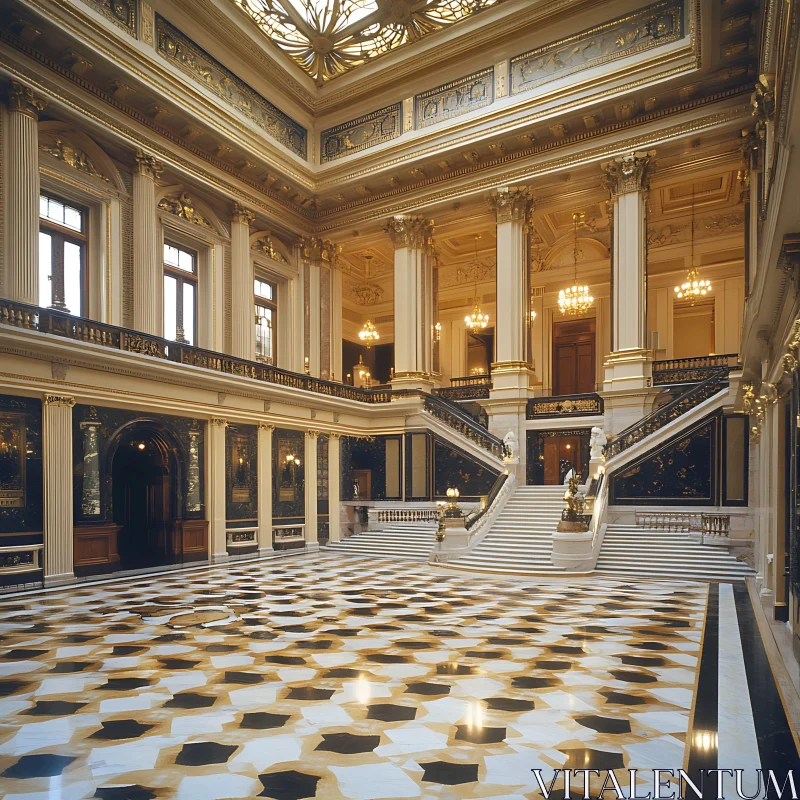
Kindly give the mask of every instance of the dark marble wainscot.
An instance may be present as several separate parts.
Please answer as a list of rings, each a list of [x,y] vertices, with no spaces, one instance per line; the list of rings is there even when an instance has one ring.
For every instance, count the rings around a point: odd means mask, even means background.
[[[257,427],[253,425],[230,423],[226,430],[226,515],[228,534],[227,549],[229,554],[244,555],[255,553],[258,548],[256,530],[258,522]]]
[[[459,490],[461,501],[487,496],[500,473],[482,464],[468,455],[463,451],[434,436],[433,441],[434,467],[434,499],[446,499],[447,488],[455,488]]]
[[[305,435],[302,431],[280,428],[276,428],[273,434],[273,546],[275,550],[299,549],[305,546],[302,530],[305,523]]]
[[[9,588],[41,582],[43,512],[42,495],[42,405],[39,399],[0,394],[0,587]]]

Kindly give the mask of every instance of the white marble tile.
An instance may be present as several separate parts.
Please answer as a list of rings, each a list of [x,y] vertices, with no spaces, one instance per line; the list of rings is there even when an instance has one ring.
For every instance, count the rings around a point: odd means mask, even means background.
[[[421,790],[418,784],[405,772],[399,767],[386,763],[357,766],[332,766],[328,769],[337,777],[340,792],[351,800],[378,800],[400,798],[421,797]]]
[[[312,725],[321,726],[328,726],[337,725],[345,726],[353,722],[352,718],[344,709],[332,702],[319,702],[312,705],[302,708],[301,713],[304,719]]]
[[[47,720],[42,722],[32,722],[22,725],[15,735],[0,745],[0,754],[11,755],[22,755],[43,748],[50,748],[67,744],[71,739],[75,731],[80,728],[100,728],[100,720],[97,714],[81,714]]]
[[[166,688],[169,692],[174,693],[201,687],[207,684],[208,678],[205,673],[197,669],[166,676],[160,679],[157,686]]]
[[[222,711],[201,713],[196,712],[173,717],[170,732],[173,736],[197,736],[221,732],[224,726],[233,722],[235,718],[233,713]]]
[[[225,798],[248,798],[257,796],[262,788],[260,781],[243,775],[231,774],[226,770],[218,774],[189,776],[183,778],[179,785],[176,800],[221,800]]]
[[[301,756],[303,745],[303,738],[289,735],[277,735],[248,740],[229,762],[233,770],[239,766],[250,765],[260,772],[276,764],[301,760]]]

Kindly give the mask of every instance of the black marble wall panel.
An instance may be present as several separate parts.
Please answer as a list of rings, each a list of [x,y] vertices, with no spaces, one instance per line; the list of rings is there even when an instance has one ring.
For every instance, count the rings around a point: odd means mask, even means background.
[[[276,428],[273,435],[273,520],[275,524],[303,523],[305,516],[305,486],[304,482],[305,464],[305,437],[302,431],[288,429]],[[299,458],[300,466],[295,465]]]
[[[113,522],[113,490],[112,483],[113,459],[122,439],[140,431],[143,437],[155,432],[169,444],[178,468],[177,497],[172,498],[177,519],[201,519],[205,517],[204,501],[205,459],[205,423],[190,418],[161,414],[143,414],[136,411],[78,404],[73,408],[73,465],[74,519],[76,523],[101,522]],[[96,426],[99,481],[99,501],[94,505],[84,502],[84,480],[91,465],[87,460],[87,430]]]
[[[386,451],[386,442],[385,437],[379,436],[374,438],[343,437],[341,451],[342,472],[341,477],[341,500],[353,500],[354,490],[353,470],[371,470],[371,494],[373,500],[386,500],[386,475],[385,471]]]
[[[40,535],[43,527],[42,482],[42,403],[37,399],[0,394],[0,534],[19,533],[35,533]],[[6,545],[28,543],[31,539],[24,536],[20,539],[4,536],[2,542]]]
[[[718,470],[717,447],[720,417],[714,416],[703,421],[691,429],[676,436],[659,448],[611,475],[611,503],[618,504],[698,505],[711,505],[717,503],[718,483]]]
[[[474,459],[461,450],[434,436],[433,439],[434,499],[446,499],[447,488],[457,488],[462,499],[476,498],[487,495],[498,477],[499,473]]]
[[[226,520],[257,520],[258,506],[257,454],[258,438],[256,426],[230,423],[226,431]]]

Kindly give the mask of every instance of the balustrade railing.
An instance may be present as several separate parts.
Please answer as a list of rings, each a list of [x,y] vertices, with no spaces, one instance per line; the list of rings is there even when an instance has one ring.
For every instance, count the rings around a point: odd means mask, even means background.
[[[701,513],[701,521],[702,531],[704,536],[712,536],[727,537],[730,532],[731,517],[729,514]]]
[[[435,525],[438,521],[439,517],[439,508],[376,508],[369,508],[369,520],[379,524],[402,523],[431,523]]]
[[[452,403],[430,394],[418,392],[424,399],[424,410],[455,431],[485,450],[500,458],[505,456],[505,446],[502,440],[492,434],[478,423],[474,421],[472,417]]]
[[[726,354],[691,358],[654,361],[652,365],[652,377],[654,386],[684,383],[696,383],[705,379],[711,374],[723,368],[731,370],[738,366],[739,358],[737,354]]]
[[[464,386],[491,385],[491,376],[488,374],[477,374],[473,375],[449,378],[451,387]]]
[[[528,400],[526,412],[526,418],[530,420],[538,418],[557,417],[571,415],[596,415],[603,414],[604,407],[602,398],[597,393],[588,393],[563,396],[542,397]]]
[[[696,512],[666,511],[651,512],[635,511],[636,526],[644,529],[674,532],[682,532],[699,531],[701,527],[701,514]]]
[[[689,411],[728,385],[728,366],[718,369],[703,381],[690,387],[685,391],[635,424],[624,430],[605,446],[604,451],[607,458],[614,457]]]
[[[488,513],[509,476],[505,471],[498,476],[481,506],[478,510],[466,517],[465,522],[465,527],[470,530]]]

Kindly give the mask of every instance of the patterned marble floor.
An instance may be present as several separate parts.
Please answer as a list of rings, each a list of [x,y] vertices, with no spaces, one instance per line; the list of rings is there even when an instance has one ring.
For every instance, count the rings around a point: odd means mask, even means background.
[[[4,797],[124,800],[262,797],[367,800],[382,798],[517,798],[537,796],[533,767],[547,779],[555,768],[684,767],[708,588],[705,584],[600,580],[591,582],[499,580],[438,573],[425,566],[318,556],[277,563],[261,562],[80,587],[0,602],[0,792]]]

